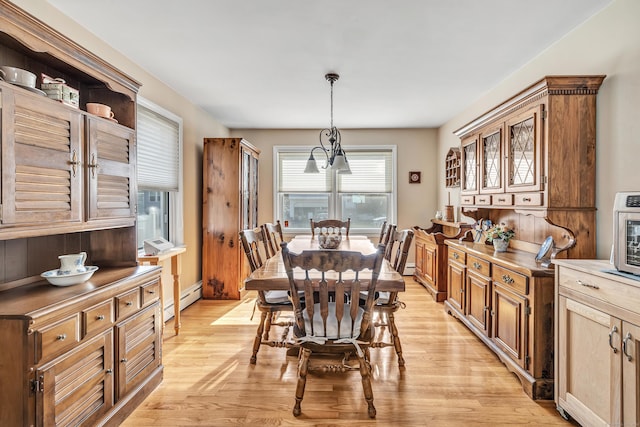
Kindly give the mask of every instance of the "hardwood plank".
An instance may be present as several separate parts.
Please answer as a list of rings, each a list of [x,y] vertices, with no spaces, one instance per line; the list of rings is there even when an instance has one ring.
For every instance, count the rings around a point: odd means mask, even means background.
[[[405,277],[407,291],[400,296],[408,307],[395,314],[403,346],[406,368],[399,369],[393,348],[371,349],[374,399],[377,410],[377,420],[369,420],[358,371],[347,374],[310,374],[302,406],[302,415],[297,418],[292,415],[296,378],[297,358],[286,355],[285,349],[262,348],[256,366],[249,363],[253,340],[259,317],[250,320],[255,292],[240,301],[224,300],[200,300],[183,311],[181,335],[166,334],[163,344],[164,381],[121,425],[134,427],[145,426],[301,425],[364,426],[382,425],[425,426],[453,426],[576,425],[561,419],[552,401],[533,401],[526,396],[517,378],[507,370],[497,357],[460,322],[445,313],[442,304],[434,302],[426,290],[411,278]]]

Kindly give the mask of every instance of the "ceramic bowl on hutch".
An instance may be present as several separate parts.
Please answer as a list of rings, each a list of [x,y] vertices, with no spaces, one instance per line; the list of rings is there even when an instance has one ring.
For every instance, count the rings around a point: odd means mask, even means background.
[[[36,82],[36,75],[26,70],[10,66],[0,66],[0,71],[1,69],[4,75],[4,79],[8,82],[13,84],[26,87],[35,88]]]
[[[40,275],[44,278],[51,284],[57,286],[69,286],[85,282],[90,279],[94,272],[98,270],[98,266],[87,266],[84,272],[80,272],[65,274],[60,274],[60,270],[56,269],[45,272]]]

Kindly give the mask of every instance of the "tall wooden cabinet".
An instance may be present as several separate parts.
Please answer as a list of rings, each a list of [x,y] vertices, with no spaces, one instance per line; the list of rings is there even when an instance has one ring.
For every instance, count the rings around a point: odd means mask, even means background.
[[[594,426],[636,426],[640,421],[640,366],[638,360],[640,353],[640,281],[606,272],[614,267],[605,260],[556,260],[555,305],[555,367],[556,373],[555,400],[559,411],[566,417],[572,417],[585,427]]]
[[[0,423],[4,426],[119,425],[163,379],[159,291],[159,267],[137,267],[136,220],[136,101],[140,83],[6,0],[0,0],[0,63],[25,69],[37,75],[36,87],[40,86],[42,73],[65,80],[69,86],[79,90],[79,109],[45,97],[42,93],[0,80],[0,340],[4,345],[0,357]],[[87,251],[87,265],[100,267],[88,282],[65,287],[52,286],[39,276],[42,272],[60,267],[59,254]],[[118,122],[91,115],[83,110],[88,101],[110,105]]]
[[[240,299],[243,286],[243,282],[250,272],[239,239],[239,232],[244,229],[254,228],[258,226],[257,214],[258,168],[259,150],[243,138],[205,138],[203,154],[203,244],[202,259],[203,297],[210,299]]]
[[[553,235],[561,257],[578,258],[591,258],[595,256],[595,230],[596,96],[604,76],[547,76],[456,131],[461,140],[461,205],[463,213],[476,219],[482,218],[495,220],[506,213],[499,211],[509,210],[521,216],[532,216],[533,220],[510,218],[515,223],[517,239],[538,244],[548,235]]]

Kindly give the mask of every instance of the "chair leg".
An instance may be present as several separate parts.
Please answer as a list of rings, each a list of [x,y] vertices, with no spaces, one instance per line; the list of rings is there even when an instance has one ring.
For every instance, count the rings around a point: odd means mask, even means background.
[[[371,419],[376,417],[376,410],[373,403],[373,393],[371,383],[371,370],[369,362],[363,357],[358,356],[360,371],[365,399],[367,403],[368,407],[368,415]]]
[[[301,402],[303,398],[306,384],[306,378],[307,376],[309,359],[311,354],[311,350],[305,348],[301,348],[300,353],[298,369],[298,378],[295,397],[295,403],[293,411],[293,415],[297,417],[301,414]]]
[[[402,355],[402,349],[398,331],[397,327],[395,323],[394,314],[392,313],[388,313],[388,319],[389,329],[391,334],[391,338],[395,348],[397,355],[398,359],[398,363],[400,367],[405,367],[405,361]]]
[[[268,341],[269,340],[269,336],[272,325],[272,320],[276,313],[270,312],[266,318],[266,321],[264,327],[263,337],[264,341]]]
[[[256,336],[254,340],[252,356],[251,355],[250,362],[252,364],[256,364],[257,356],[261,343],[262,339],[262,335],[267,315],[271,314],[262,310],[260,322],[257,329]]]

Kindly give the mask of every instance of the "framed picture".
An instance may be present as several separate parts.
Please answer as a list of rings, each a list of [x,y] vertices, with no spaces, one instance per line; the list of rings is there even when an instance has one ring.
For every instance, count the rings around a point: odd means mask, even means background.
[[[421,182],[421,172],[417,171],[413,171],[409,172],[409,182],[410,184],[419,183]]]

